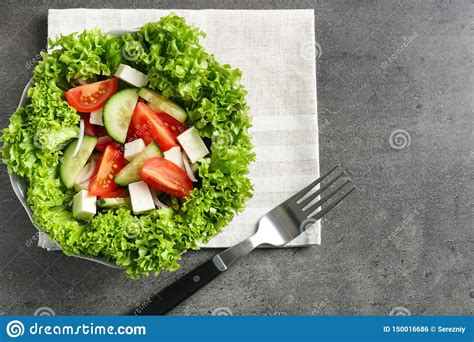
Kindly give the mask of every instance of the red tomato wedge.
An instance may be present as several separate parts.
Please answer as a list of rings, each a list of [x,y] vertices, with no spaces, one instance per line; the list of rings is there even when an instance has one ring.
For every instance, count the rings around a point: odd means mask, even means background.
[[[140,172],[140,178],[152,187],[176,197],[181,198],[188,196],[190,191],[193,189],[193,184],[185,172],[178,166],[169,160],[159,157],[156,157],[146,160],[143,167]]]
[[[139,101],[136,105],[132,118],[132,122],[135,139],[142,138],[147,146],[151,141],[155,141],[163,151],[166,151],[172,147],[178,145],[177,140],[165,123],[145,104]]]
[[[109,192],[103,196],[99,196],[99,199],[110,198],[118,198],[129,197],[129,194],[127,190],[123,188],[118,187],[118,188]]]
[[[133,121],[133,117],[127,133],[127,137],[126,142],[130,142],[142,138],[147,146],[150,142],[154,141],[150,134],[145,131],[146,127],[141,129],[141,125],[137,123],[136,124]],[[135,126],[135,124],[138,128],[136,130]]]
[[[157,112],[156,114],[159,119],[169,128],[172,134],[176,137],[188,129],[188,127],[170,115],[164,112]]]
[[[127,134],[126,142],[130,142],[138,139],[142,137],[140,136],[138,136],[138,134],[135,129],[133,121],[133,117],[132,116],[132,120],[129,126]]]
[[[89,112],[100,109],[104,105],[105,101],[111,97],[116,91],[118,87],[118,78],[111,78],[103,81],[87,84],[70,89],[64,94],[67,101],[73,108],[80,112]]]
[[[116,197],[114,192],[120,188],[115,184],[113,180],[116,174],[125,166],[126,162],[123,154],[120,149],[112,145],[107,145],[105,150],[98,164],[97,165],[88,188],[90,194],[96,196],[106,198],[111,196]]]

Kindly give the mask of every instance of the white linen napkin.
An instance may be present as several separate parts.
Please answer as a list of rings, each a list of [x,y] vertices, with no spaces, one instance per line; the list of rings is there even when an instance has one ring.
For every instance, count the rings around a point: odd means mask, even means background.
[[[48,16],[48,37],[53,38],[60,34],[66,34],[99,27],[105,32],[115,30],[132,30],[172,12],[184,17],[188,23],[197,26],[207,34],[203,44],[209,52],[214,54],[219,62],[228,64],[243,71],[242,82],[248,90],[248,101],[253,122],[252,134],[257,158],[251,167],[250,177],[255,189],[254,196],[247,204],[247,209],[236,217],[229,227],[203,247],[219,248],[231,246],[254,234],[259,217],[319,176],[319,157],[316,86],[314,10],[184,10],[118,9],[71,9],[57,10],[51,9]],[[316,222],[301,235],[285,246],[302,246],[320,244],[321,238],[320,222]]]

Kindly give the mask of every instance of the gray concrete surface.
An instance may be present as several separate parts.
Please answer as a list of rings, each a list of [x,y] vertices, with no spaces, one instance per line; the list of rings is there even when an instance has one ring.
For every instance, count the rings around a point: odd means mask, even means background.
[[[315,8],[316,36],[323,52],[317,63],[318,93],[321,134],[320,154],[323,171],[339,162],[351,175],[358,188],[356,193],[323,221],[323,246],[294,250],[259,250],[172,312],[177,315],[208,315],[217,310],[229,310],[235,315],[385,315],[394,309],[416,315],[450,315],[473,314],[474,294],[472,277],[473,249],[472,185],[473,111],[473,27],[474,5],[467,0],[426,2],[352,1],[116,1],[53,2],[3,1],[0,5],[0,79],[2,86],[0,126],[5,127],[31,74],[30,64],[36,64],[35,56],[45,45],[48,8],[84,7],[223,8]],[[28,243],[35,232],[9,185],[6,170],[3,165],[0,169],[0,311],[9,314],[32,314],[38,307],[49,307],[57,314],[119,314],[176,279],[212,255],[213,251],[188,252],[183,258],[181,271],[133,281],[126,278],[121,272],[56,253],[47,253]],[[401,149],[392,148],[389,138],[397,129],[406,130],[410,144],[404,147],[403,138],[395,139]]]

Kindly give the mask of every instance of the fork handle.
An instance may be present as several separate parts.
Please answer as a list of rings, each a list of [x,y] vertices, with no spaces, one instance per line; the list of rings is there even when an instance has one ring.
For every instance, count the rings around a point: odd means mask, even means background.
[[[144,316],[159,315],[164,315],[193,294],[217,277],[222,272],[214,263],[212,258],[208,260],[176,281],[152,297],[147,299],[139,306],[132,311],[127,314],[129,315]]]
[[[227,249],[202,264],[144,302],[138,307],[129,313],[129,315],[163,315],[175,307],[214,279],[220,274],[228,269],[238,260],[249,253],[260,244],[259,237],[255,235],[238,244]]]
[[[258,234],[256,234],[238,244],[231,247],[216,255],[213,259],[215,264],[221,271],[225,271],[238,261],[239,259],[248,254],[263,242],[260,239]]]

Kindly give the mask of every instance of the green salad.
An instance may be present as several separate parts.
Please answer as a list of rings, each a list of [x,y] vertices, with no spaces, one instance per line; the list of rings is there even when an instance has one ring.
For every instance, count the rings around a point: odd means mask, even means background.
[[[34,69],[32,83],[28,93],[30,104],[17,110],[10,118],[10,125],[2,131],[2,157],[9,171],[23,178],[27,185],[27,201],[33,213],[35,225],[57,242],[66,254],[102,258],[124,268],[130,277],[135,278],[164,270],[174,271],[179,268],[180,255],[190,248],[197,249],[229,224],[237,212],[242,211],[253,190],[247,175],[250,164],[255,158],[248,130],[251,126],[244,87],[240,84],[241,72],[219,62],[201,46],[200,39],[206,35],[195,27],[186,24],[183,18],[171,14],[158,21],[146,24],[139,31],[118,36],[104,34],[98,29],[60,36],[49,43],[51,53],[42,53],[42,59]]]

